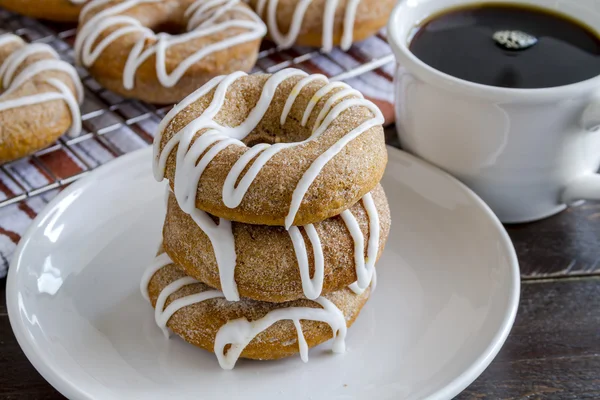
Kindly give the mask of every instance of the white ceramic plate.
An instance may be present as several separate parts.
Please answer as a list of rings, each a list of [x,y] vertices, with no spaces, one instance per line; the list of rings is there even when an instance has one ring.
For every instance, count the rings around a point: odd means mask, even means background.
[[[466,387],[487,367],[502,345],[512,325],[518,304],[519,290],[518,266],[514,250],[504,229],[486,205],[467,188],[438,169],[390,147],[390,160],[383,182],[392,211],[393,225],[385,253],[378,264],[379,287],[348,334],[346,355],[331,355],[328,342],[311,352],[308,365],[297,357],[275,362],[240,361],[232,372],[220,369],[214,355],[186,343],[177,337],[167,340],[154,324],[152,307],[141,297],[138,287],[141,273],[153,258],[159,241],[164,209],[164,187],[152,179],[150,148],[112,162],[62,192],[38,217],[21,242],[10,269],[7,287],[8,311],[15,335],[30,361],[51,384],[70,399],[142,399],[175,398],[206,399],[393,399],[450,398]]]

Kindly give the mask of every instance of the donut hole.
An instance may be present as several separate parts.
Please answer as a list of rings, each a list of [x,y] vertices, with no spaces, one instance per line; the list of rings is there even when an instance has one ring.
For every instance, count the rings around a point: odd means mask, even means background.
[[[150,28],[157,34],[162,33],[166,33],[174,36],[183,34],[187,32],[185,25],[177,21],[169,20],[163,21],[156,25]]]
[[[278,143],[295,143],[300,142],[310,137],[311,131],[306,127],[301,127],[300,122],[290,121],[283,126],[270,126],[273,124],[266,124],[262,123],[241,141],[249,147],[252,147],[258,144],[268,144],[272,145]]]
[[[279,84],[272,96],[266,110],[262,109],[256,113],[256,108],[263,94],[263,89],[271,75],[263,74],[239,77],[234,88],[229,88],[227,97],[213,119],[219,124],[225,127],[239,127],[247,123],[253,112],[263,116],[250,132],[235,132],[234,136],[238,138],[249,148],[261,144],[269,145],[301,142],[311,137],[315,123],[315,119],[320,111],[320,106],[314,108],[305,124],[302,124],[308,101],[314,92],[324,84],[320,82],[315,82],[303,89],[304,94],[298,97],[288,109],[282,125],[282,115],[284,111],[284,107],[294,86],[298,83],[302,76],[296,76]],[[329,95],[325,95],[321,101],[325,102]],[[334,94],[336,90],[330,93]]]
[[[139,21],[144,27],[152,30],[156,34],[165,33],[176,36],[187,33],[187,21],[184,17],[181,9],[173,3],[166,3],[158,6],[158,10],[156,5],[151,3],[147,4],[142,3],[133,9],[121,15],[130,16]]]
[[[249,139],[248,138],[248,137],[243,140],[244,144],[249,147],[252,147],[256,145],[265,143],[269,144],[273,144],[277,142],[271,138],[262,136],[258,137],[257,135],[257,137],[253,137]]]

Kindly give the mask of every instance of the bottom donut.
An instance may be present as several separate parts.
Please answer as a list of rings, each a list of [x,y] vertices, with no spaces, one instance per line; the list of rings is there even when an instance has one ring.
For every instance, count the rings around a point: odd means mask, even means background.
[[[303,362],[308,362],[308,349],[333,338],[332,350],[337,353],[345,352],[345,339],[347,328],[353,324],[369,297],[371,289],[358,293],[346,288],[312,300],[303,299],[282,303],[271,303],[246,299],[235,302],[226,301],[222,293],[186,275],[179,266],[175,265],[163,252],[145,272],[141,284],[142,293],[155,309],[155,321],[168,338],[169,329],[190,343],[215,353],[221,368],[232,369],[239,358],[270,360],[287,357],[300,353]]]

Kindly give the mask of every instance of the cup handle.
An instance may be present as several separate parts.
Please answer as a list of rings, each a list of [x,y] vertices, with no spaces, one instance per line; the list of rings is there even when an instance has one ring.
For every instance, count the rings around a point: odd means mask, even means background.
[[[592,132],[600,130],[600,98],[598,98],[590,104],[585,110],[582,116],[581,123],[582,127],[586,130]]]
[[[600,174],[586,174],[570,182],[562,193],[562,202],[568,205],[570,205],[582,200],[600,200]],[[582,116],[581,125],[584,129],[590,132],[595,132],[600,130],[600,98],[596,98],[585,110]]]
[[[582,200],[600,200],[600,174],[588,174],[580,177],[571,182],[562,193],[562,201],[564,204],[571,205]]]

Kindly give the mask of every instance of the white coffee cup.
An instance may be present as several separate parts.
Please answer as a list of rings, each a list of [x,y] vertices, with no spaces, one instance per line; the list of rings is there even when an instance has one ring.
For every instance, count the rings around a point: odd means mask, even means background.
[[[497,3],[499,0],[401,0],[392,13],[388,27],[388,37],[397,60],[395,87],[397,128],[402,148],[444,169],[459,178],[483,198],[503,221],[508,223],[533,221],[555,214],[579,200],[600,200],[600,175],[595,174],[600,165],[600,75],[588,80],[560,87],[536,89],[513,89],[488,86],[459,79],[438,71],[419,60],[408,48],[411,31],[429,17],[450,8],[471,3]],[[574,18],[595,29],[600,29],[600,0],[503,0],[503,2],[535,5],[559,11]]]

